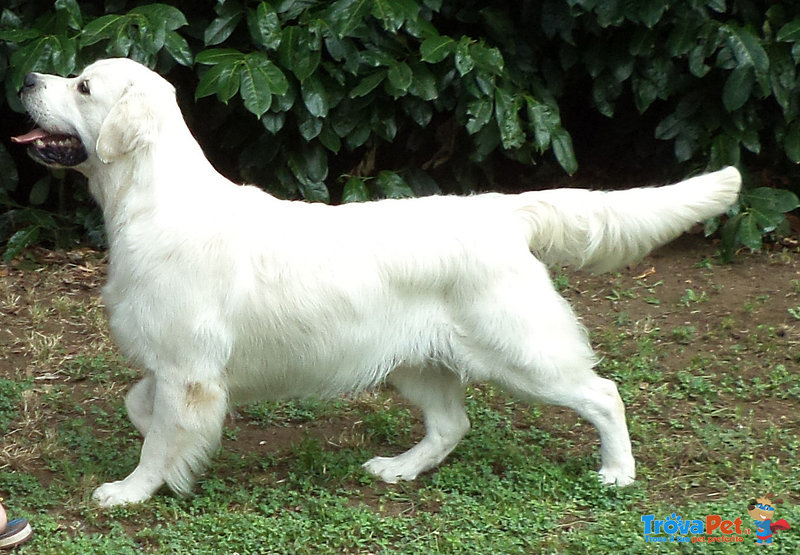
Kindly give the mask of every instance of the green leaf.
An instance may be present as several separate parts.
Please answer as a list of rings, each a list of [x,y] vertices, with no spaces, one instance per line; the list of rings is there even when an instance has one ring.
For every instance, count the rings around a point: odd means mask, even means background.
[[[329,108],[329,102],[327,92],[321,80],[317,76],[313,75],[301,83],[301,94],[307,109],[312,116],[323,118],[327,116]]]
[[[198,53],[195,59],[196,63],[207,65],[213,65],[237,62],[244,58],[244,54],[237,50],[229,48],[218,49],[213,48],[211,49],[207,49]]]
[[[359,26],[364,25],[365,17],[369,14],[372,0],[337,0],[330,5],[326,13],[325,19],[340,38],[351,35]]]
[[[522,128],[519,112],[521,107],[521,98],[512,96],[505,88],[498,87],[495,92],[495,115],[500,131],[503,148],[507,150],[518,148],[524,144],[526,138]]]
[[[794,95],[797,76],[796,65],[792,59],[789,50],[780,45],[776,45],[770,49],[770,83],[773,95],[775,99],[781,107],[786,116],[792,108],[792,99]]]
[[[317,142],[304,146],[302,150],[304,162],[305,173],[311,181],[320,182],[327,178],[328,172],[328,161],[327,154],[324,149]]]
[[[41,31],[34,29],[6,28],[0,27],[0,40],[15,43],[23,43],[41,36]]]
[[[286,113],[284,112],[277,113],[267,112],[262,116],[261,120],[262,124],[267,131],[273,135],[282,129],[286,121]]]
[[[343,189],[342,200],[343,203],[358,202],[362,202],[370,200],[370,194],[364,179],[362,177],[352,176],[346,182]]]
[[[393,111],[384,110],[380,110],[374,107],[370,119],[370,125],[372,130],[379,136],[389,143],[393,141],[397,132],[397,125]]]
[[[726,133],[720,133],[712,140],[711,149],[710,164],[714,167],[722,167],[730,165],[735,165],[739,163],[740,155],[740,148],[739,141]]]
[[[29,196],[29,202],[31,205],[38,206],[44,204],[47,200],[49,196],[52,177],[51,175],[46,175],[46,176],[36,181],[32,187]]]
[[[0,189],[11,192],[15,190],[18,184],[18,171],[13,158],[4,145],[0,143]]]
[[[244,14],[240,9],[235,10],[224,10],[225,13],[214,19],[205,30],[203,37],[205,46],[211,46],[223,43],[228,39],[235,29]]]
[[[723,25],[722,30],[728,35],[728,42],[735,57],[740,66],[752,67],[758,73],[766,73],[769,68],[769,58],[758,38],[747,29],[733,25]]]
[[[729,75],[724,85],[722,98],[723,104],[728,112],[732,112],[742,107],[747,101],[750,98],[755,81],[755,77],[751,66],[741,66],[734,69]]]
[[[7,83],[7,90],[18,91],[21,87],[26,73],[33,71],[41,71],[46,70],[52,53],[52,44],[48,37],[44,37],[33,41],[21,47],[12,54],[10,58],[10,65],[14,70],[10,82],[10,90]]]
[[[410,198],[415,196],[414,192],[408,184],[396,173],[391,171],[386,170],[380,172],[376,179],[376,184],[383,193],[386,198]]]
[[[66,13],[68,17],[68,27],[79,32],[83,26],[83,21],[80,8],[76,0],[55,0],[54,5],[56,11],[62,11]]]
[[[551,144],[554,154],[561,167],[570,175],[574,174],[578,168],[578,164],[575,155],[570,134],[562,127],[557,127],[552,134]]]
[[[319,182],[299,181],[298,184],[300,191],[306,201],[311,202],[321,202],[326,204],[330,202],[330,194],[328,189],[324,182]]]
[[[401,99],[401,103],[404,110],[418,126],[425,127],[429,124],[433,116],[433,109],[430,103],[422,100],[414,96],[406,96]]]
[[[174,31],[179,28],[188,25],[186,18],[182,12],[177,7],[159,3],[140,6],[131,10],[128,14],[142,14],[152,22],[156,22],[162,27],[170,31]]]
[[[303,110],[298,110],[297,117],[298,129],[303,139],[307,142],[319,136],[323,127],[324,120],[321,118],[315,117]]]
[[[73,74],[76,68],[77,48],[77,40],[63,35],[57,35],[52,38],[56,43],[53,48],[52,55],[52,61],[54,70],[61,75],[68,75]]]
[[[409,93],[425,101],[435,100],[439,95],[439,91],[435,77],[426,64],[419,61],[413,61],[408,65],[411,67],[413,75],[411,86],[409,88]]]
[[[279,17],[275,9],[268,2],[260,2],[256,10],[250,10],[248,15],[251,29],[251,34],[258,44],[268,49],[274,50],[279,47],[281,40],[281,25]]]
[[[737,247],[740,227],[744,214],[739,214],[727,220],[720,230],[721,246],[720,256],[723,262],[728,263],[732,261]]]
[[[786,215],[782,213],[764,212],[751,208],[749,212],[756,221],[758,227],[762,233],[770,233],[774,231],[786,221]]]
[[[491,98],[483,97],[469,103],[467,107],[467,112],[470,117],[466,125],[467,133],[474,134],[481,130],[491,119],[494,112],[494,104]]]
[[[762,246],[762,235],[757,225],[756,219],[750,214],[743,214],[739,227],[738,232],[739,241],[745,246],[754,251],[760,250]]]
[[[439,63],[452,53],[455,47],[455,42],[452,38],[445,36],[433,36],[424,40],[420,46],[421,59],[426,62],[431,63]]]
[[[389,82],[395,88],[404,93],[408,90],[411,85],[413,78],[413,74],[411,69],[407,63],[402,61],[392,64],[390,67],[387,74]]]
[[[13,234],[8,240],[6,250],[3,256],[3,262],[8,263],[21,253],[26,248],[36,243],[40,234],[40,227],[37,225],[32,225]]]
[[[609,118],[613,117],[615,109],[614,103],[620,95],[622,91],[621,83],[616,80],[610,72],[603,72],[594,82],[592,91],[595,104],[599,112],[603,115]]]
[[[359,84],[352,88],[349,94],[350,98],[356,98],[365,96],[371,92],[386,78],[387,73],[385,70],[381,70],[367,76],[360,81]]]
[[[81,47],[88,46],[109,38],[116,33],[117,28],[121,25],[127,22],[127,18],[124,16],[114,14],[99,17],[93,20],[84,27],[81,33]]]
[[[351,133],[344,137],[348,150],[354,150],[364,145],[371,135],[372,131],[370,123],[367,119],[362,119],[357,121],[355,126]]]
[[[800,18],[796,18],[790,22],[785,24],[778,32],[776,37],[778,41],[787,42],[795,42],[800,41]]]
[[[701,78],[705,76],[711,69],[709,65],[705,63],[706,56],[705,53],[705,49],[703,45],[699,45],[692,49],[689,54],[689,69],[691,74],[696,77]]]
[[[341,148],[341,140],[327,120],[324,120],[321,131],[318,137],[321,144],[327,149],[335,154],[337,154]]]
[[[269,86],[268,80],[258,64],[245,63],[240,66],[240,92],[245,108],[259,118],[265,114],[270,108],[272,101],[272,92]]]
[[[193,64],[193,55],[190,47],[185,39],[175,31],[170,31],[166,33],[165,42],[165,48],[172,58],[179,64],[190,68]]]
[[[299,81],[302,81],[315,72],[321,60],[321,42],[316,39],[307,28],[298,26],[292,26],[283,28],[281,44],[278,50],[281,64],[285,68],[293,72]]]
[[[800,121],[793,121],[788,127],[784,139],[784,150],[789,158],[791,160],[796,163],[800,163]]]
[[[285,151],[288,166],[298,181],[301,192],[306,200],[313,202],[329,202],[329,192],[323,181],[327,177],[328,167],[326,150],[317,143],[310,143]]]
[[[259,67],[259,69],[263,74],[270,89],[274,95],[283,96],[289,92],[289,81],[280,68],[270,60],[265,60]]]
[[[540,102],[530,97],[526,98],[528,120],[532,128],[537,149],[542,152],[550,145],[552,134],[560,125],[560,118],[558,113],[548,105]]]
[[[487,47],[482,44],[479,43],[470,45],[470,55],[476,66],[488,73],[498,75],[502,73],[505,68],[504,59],[499,49],[492,47]]]
[[[396,33],[402,26],[405,21],[407,16],[412,17],[416,14],[418,7],[415,2],[411,1],[393,0],[374,0],[371,12],[374,17],[382,22],[384,29],[392,33]]]
[[[200,79],[195,92],[195,100],[215,93],[221,101],[226,102],[235,95],[239,87],[240,81],[237,71],[241,64],[240,62],[225,62],[213,66],[203,73]]]
[[[675,138],[681,131],[684,126],[684,120],[675,114],[670,114],[663,119],[656,127],[654,134],[654,138],[661,140],[669,140]]]
[[[796,209],[800,206],[797,195],[787,190],[761,187],[745,191],[742,199],[747,205],[764,213],[786,213]]]
[[[475,62],[471,56],[470,51],[470,46],[471,42],[468,37],[464,36],[457,44],[454,58],[455,66],[460,75],[463,76],[471,72],[475,65]]]

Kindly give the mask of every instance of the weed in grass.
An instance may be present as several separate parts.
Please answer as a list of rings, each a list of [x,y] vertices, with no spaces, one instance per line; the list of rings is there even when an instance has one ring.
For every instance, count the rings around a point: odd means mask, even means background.
[[[409,409],[399,406],[393,406],[387,410],[364,413],[361,418],[367,435],[373,440],[385,445],[408,446],[412,440],[410,433],[414,422]]]
[[[694,265],[695,268],[700,269],[713,270],[715,266],[714,260],[708,257],[704,257]]]
[[[281,402],[258,402],[245,405],[239,408],[239,412],[248,418],[263,425],[281,425],[286,426],[315,420],[321,417],[322,413],[327,410],[335,410],[335,408],[327,406],[336,403],[332,401],[324,401],[313,399],[305,399],[301,400],[292,400]]]
[[[30,330],[56,338],[60,332],[51,320],[38,329],[26,324],[3,352],[34,366],[36,381],[15,370],[0,376],[0,430],[14,429],[0,449],[0,491],[10,512],[34,522],[36,535],[19,553],[378,553],[644,553],[641,515],[679,513],[690,519],[710,514],[745,517],[747,499],[774,490],[789,498],[780,513],[791,523],[800,522],[800,506],[791,495],[800,481],[800,443],[795,415],[800,394],[796,339],[789,309],[800,311],[796,296],[753,296],[751,310],[775,305],[777,318],[737,319],[743,300],[726,317],[715,307],[687,324],[664,304],[668,288],[616,276],[586,287],[598,292],[613,282],[621,312],[608,311],[601,323],[586,319],[601,358],[598,371],[616,381],[625,403],[641,480],[622,490],[600,486],[595,475],[599,464],[595,430],[569,412],[514,402],[501,391],[484,385],[466,390],[472,429],[442,466],[410,483],[384,485],[359,467],[370,456],[396,454],[414,444],[422,430],[417,413],[383,393],[361,396],[352,401],[301,401],[241,406],[238,428],[226,430],[226,442],[190,498],[178,499],[164,489],[145,505],[102,511],[90,504],[89,492],[101,482],[127,474],[136,464],[142,439],[128,421],[120,394],[134,375],[111,349],[97,301],[73,304],[69,294],[14,298],[21,289],[0,281],[0,297],[18,305],[4,313],[30,315],[28,305],[53,320],[74,318],[93,331],[91,344],[73,342],[68,327],[57,344],[28,345]],[[275,446],[244,441],[257,426],[292,426],[294,431],[277,430]],[[775,546],[781,552],[800,552],[800,535],[780,535]],[[675,327],[695,326],[691,347],[676,341],[671,334]],[[703,298],[699,285],[694,296],[684,296],[683,305],[696,309]],[[746,553],[753,547],[724,545],[725,552]],[[700,333],[712,351],[697,353]],[[555,276],[561,287],[570,288],[568,278]],[[722,296],[705,286],[715,304]],[[800,280],[794,280],[792,295],[800,294]],[[11,447],[30,456],[8,456]]]
[[[0,377],[0,433],[6,433],[11,422],[20,417],[19,409],[22,397],[22,393],[32,387],[32,380],[21,382],[6,379]]]
[[[568,274],[562,270],[557,272],[552,278],[553,285],[557,291],[565,291],[569,289],[571,285]]]
[[[228,426],[224,428],[222,433],[224,439],[231,441],[236,441],[238,438],[240,431],[241,433],[241,428],[237,426],[233,427]]]
[[[630,316],[629,316],[627,312],[622,311],[615,316],[614,321],[615,325],[619,327],[627,326],[632,324],[632,320]]]
[[[62,349],[63,333],[46,334],[36,330],[29,330],[26,340],[27,350],[34,360],[35,364],[41,367],[48,367],[56,365],[56,358]]]
[[[673,340],[680,344],[687,345],[692,343],[697,338],[697,328],[692,325],[675,326],[670,333]]]
[[[694,289],[689,288],[685,290],[685,292],[681,298],[680,302],[683,306],[689,307],[693,304],[707,302],[708,298],[707,294],[703,291],[698,294]]]
[[[612,289],[610,294],[606,295],[606,299],[616,303],[625,299],[633,299],[637,297],[632,289],[618,289],[614,288],[616,289]]]

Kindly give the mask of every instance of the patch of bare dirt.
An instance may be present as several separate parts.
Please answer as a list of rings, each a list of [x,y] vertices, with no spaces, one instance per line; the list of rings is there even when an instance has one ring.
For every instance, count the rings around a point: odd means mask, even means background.
[[[749,359],[736,364],[744,379],[766,371],[759,363],[758,337],[785,351],[782,356],[793,370],[800,357],[800,322],[789,310],[800,309],[800,255],[796,249],[779,248],[761,253],[740,253],[734,264],[719,266],[714,262],[715,244],[696,235],[687,235],[616,275],[596,276],[574,273],[567,274],[569,283],[564,292],[591,333],[598,336],[612,332],[630,335],[624,347],[634,353],[637,337],[655,328],[676,332],[657,346],[667,372],[682,370],[697,355],[718,354],[736,363],[737,349],[747,343]],[[52,429],[72,415],[54,412],[46,403],[47,390],[58,383],[70,386],[76,404],[119,399],[131,380],[98,383],[70,371],[76,357],[91,357],[115,352],[107,331],[100,294],[105,275],[105,255],[89,250],[62,253],[34,250],[25,260],[0,266],[0,379],[33,381],[34,386],[24,392],[21,414],[6,431],[0,454],[0,468],[23,468],[49,484],[49,471],[38,461],[42,451],[52,447]],[[296,426],[262,425],[239,418],[232,424],[239,427],[236,439],[225,440],[225,450],[276,455],[290,453],[307,433],[334,449],[339,445],[357,446],[364,443],[363,425],[346,414]],[[798,414],[798,400],[787,400],[758,407],[760,422],[800,427],[786,420],[786,414]],[[587,433],[572,412],[548,408],[547,415],[556,433],[571,437]],[[699,447],[687,442],[686,458],[697,458]],[[571,452],[596,448],[575,440]],[[678,331],[695,334],[682,343]],[[552,453],[555,458],[571,456],[565,451]],[[664,418],[669,420],[671,407],[664,407]],[[737,400],[731,399],[729,410],[736,410]],[[422,430],[418,425],[412,432],[417,438]],[[408,510],[398,505],[385,511]],[[775,353],[763,353],[774,361]]]

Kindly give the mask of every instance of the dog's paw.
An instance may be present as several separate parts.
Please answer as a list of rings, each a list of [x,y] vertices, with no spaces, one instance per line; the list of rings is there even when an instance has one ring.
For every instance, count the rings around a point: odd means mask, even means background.
[[[633,468],[603,467],[598,471],[599,477],[603,484],[621,487],[625,487],[632,484],[635,480],[635,471]]]
[[[105,508],[122,505],[143,502],[150,498],[150,493],[134,488],[129,485],[125,484],[125,480],[106,483],[96,489],[92,495],[93,500],[101,507]]]
[[[410,481],[415,479],[419,473],[417,469],[408,468],[402,461],[398,462],[398,457],[374,457],[362,465],[368,472],[387,483],[396,483],[401,480],[406,481]]]

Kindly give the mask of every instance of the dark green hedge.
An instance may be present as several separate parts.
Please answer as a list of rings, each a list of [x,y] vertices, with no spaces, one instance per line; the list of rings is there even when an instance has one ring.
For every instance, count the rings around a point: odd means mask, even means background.
[[[0,75],[6,90],[4,110],[21,111],[16,94],[28,70],[72,74],[97,57],[126,56],[140,60],[178,82],[189,114],[213,139],[219,161],[240,179],[263,184],[279,196],[317,201],[352,201],[438,192],[443,182],[459,184],[454,190],[473,191],[486,176],[488,161],[503,157],[529,166],[551,158],[570,174],[578,167],[564,109],[579,100],[613,122],[619,110],[631,106],[652,126],[636,131],[673,144],[675,161],[709,169],[742,162],[743,154],[777,163],[800,162],[800,92],[796,67],[800,59],[800,11],[793,2],[694,0],[624,2],[620,0],[520,0],[516,2],[419,0],[313,0],[192,2],[179,0],[157,3],[114,0],[103,2],[12,0],[0,15]],[[7,207],[0,221],[0,234],[11,239],[7,255],[77,219],[74,210],[64,210],[64,175],[41,177],[22,200],[17,190],[19,153],[0,144],[0,201]],[[797,197],[790,192],[762,188],[747,194],[722,231],[728,253],[739,244],[759,248],[762,236],[784,225],[784,213],[797,207]],[[98,221],[78,202],[78,222],[90,229]],[[52,209],[57,196],[63,210]]]

